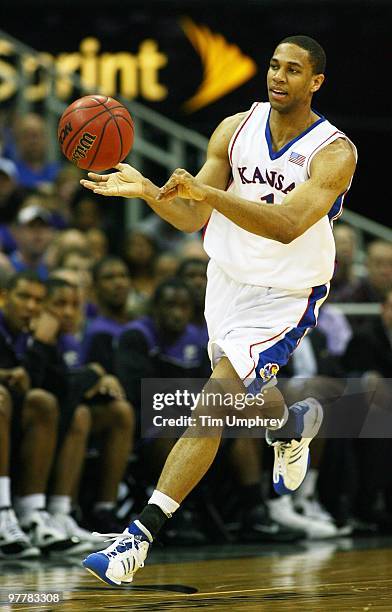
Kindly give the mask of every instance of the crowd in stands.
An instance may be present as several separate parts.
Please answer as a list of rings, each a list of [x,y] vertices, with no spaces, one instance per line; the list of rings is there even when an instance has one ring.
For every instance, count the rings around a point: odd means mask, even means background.
[[[3,128],[0,144],[0,559],[81,553],[98,548],[101,540],[90,532],[118,532],[145,501],[176,438],[144,435],[142,424],[141,379],[208,378],[210,367],[207,351],[208,335],[204,314],[208,259],[200,235],[184,235],[148,212],[139,224],[127,230],[121,220],[122,203],[115,199],[103,201],[80,187],[81,172],[70,164],[49,161],[46,125],[40,115],[28,114]],[[358,431],[315,440],[311,468],[302,488],[293,496],[276,497],[270,485],[272,457],[262,437],[224,438],[214,466],[165,529],[160,539],[166,544],[202,544],[209,541],[291,542],[301,540],[331,538],[351,533],[383,533],[392,531],[392,477],[385,467],[392,458],[392,439],[368,415],[375,413],[389,423],[392,370],[392,243],[378,239],[360,245],[354,228],[340,221],[334,227],[338,261],[328,301],[320,311],[319,325],[304,338],[281,375],[284,392],[289,403],[314,394],[332,405],[349,377],[358,382],[352,394]],[[380,303],[380,314],[359,317],[344,316],[339,303]],[[372,435],[360,437],[364,427]]]

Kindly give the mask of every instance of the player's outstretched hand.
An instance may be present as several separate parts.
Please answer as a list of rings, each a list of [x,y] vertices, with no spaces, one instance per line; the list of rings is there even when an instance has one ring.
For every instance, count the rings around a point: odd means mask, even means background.
[[[180,197],[186,199],[190,199],[200,201],[205,198],[205,189],[204,185],[200,183],[189,173],[185,170],[181,169],[176,169],[166,183],[159,191],[159,193],[156,199],[160,201],[168,201],[176,197]]]
[[[89,180],[83,179],[80,182],[84,187],[100,195],[109,196],[120,196],[129,198],[136,197],[143,197],[146,193],[146,180],[141,173],[131,166],[127,164],[120,163],[115,167],[117,171],[106,175],[102,175],[91,172],[88,173]]]

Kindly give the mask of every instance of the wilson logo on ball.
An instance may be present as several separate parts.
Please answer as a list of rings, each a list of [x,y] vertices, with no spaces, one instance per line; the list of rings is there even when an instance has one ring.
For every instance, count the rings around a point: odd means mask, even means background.
[[[87,153],[92,147],[97,137],[96,135],[93,135],[88,132],[84,132],[78,143],[72,153],[72,157],[71,158],[73,162],[77,163],[81,159],[87,157]]]
[[[59,137],[59,142],[61,146],[62,146],[68,134],[72,132],[72,127],[71,122],[68,122],[65,126],[61,131]]]

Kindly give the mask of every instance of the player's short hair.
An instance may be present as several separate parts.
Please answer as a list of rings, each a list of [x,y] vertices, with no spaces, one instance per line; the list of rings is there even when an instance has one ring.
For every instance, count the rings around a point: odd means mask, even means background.
[[[326,66],[326,55],[322,46],[314,39],[305,35],[296,35],[287,37],[280,42],[279,45],[285,43],[294,44],[307,51],[309,55],[314,74],[324,74]]]
[[[6,283],[6,290],[11,291],[16,288],[20,280],[24,280],[31,283],[39,284],[45,286],[46,283],[39,277],[37,273],[30,271],[22,271],[11,275],[8,279]]]
[[[56,290],[65,288],[69,288],[77,290],[77,286],[62,278],[54,277],[50,277],[45,283],[47,291],[47,297],[52,297]]]

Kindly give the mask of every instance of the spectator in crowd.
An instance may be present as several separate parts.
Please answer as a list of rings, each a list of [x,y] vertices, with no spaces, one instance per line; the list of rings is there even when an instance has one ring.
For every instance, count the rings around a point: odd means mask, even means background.
[[[176,275],[190,286],[194,296],[194,310],[192,322],[199,331],[202,344],[207,348],[208,342],[208,332],[204,314],[204,308],[207,283],[207,260],[196,258],[189,258],[183,260],[180,264]]]
[[[74,246],[63,250],[58,259],[58,269],[68,270],[75,273],[77,280],[76,284],[79,289],[81,296],[82,307],[81,312],[82,317],[78,329],[83,330],[87,320],[91,319],[97,316],[97,308],[93,291],[92,275],[91,271],[93,263],[93,259],[88,249]]]
[[[70,203],[71,217],[71,225],[83,232],[93,228],[101,228],[103,224],[103,207],[106,205],[101,201],[91,195],[79,186],[79,189],[74,194]]]
[[[39,384],[58,398],[60,406],[60,415],[58,433],[58,447],[52,471],[50,494],[48,501],[48,510],[69,539],[79,539],[78,552],[89,550],[98,542],[87,530],[82,529],[70,515],[72,495],[79,482],[86,454],[86,446],[91,426],[90,412],[87,406],[80,403],[84,395],[94,387],[101,375],[92,367],[73,369],[71,374],[64,357],[76,349],[72,334],[79,309],[78,293],[75,287],[59,279],[50,279],[46,284],[46,294],[44,306],[34,322],[31,345],[26,354],[26,363],[33,383]]]
[[[50,213],[44,208],[37,203],[29,203],[29,198],[23,203],[28,204],[20,210],[17,216],[16,225],[14,231],[17,249],[10,254],[9,258],[13,267],[16,272],[31,270],[37,273],[41,280],[46,280],[48,276],[48,266],[45,257],[49,246],[53,238],[54,234],[51,222]]]
[[[157,254],[157,248],[155,240],[148,232],[140,230],[138,227],[127,233],[125,240],[123,252],[123,258],[128,266],[131,279],[131,286],[128,298],[127,308],[131,317],[139,316],[145,312],[149,298],[150,299],[156,284],[154,273],[154,266]]]
[[[76,166],[69,163],[60,168],[54,183],[55,195],[57,201],[61,202],[61,205],[64,216],[69,224],[71,220],[71,203],[75,194],[80,188],[80,179],[84,177],[84,172]]]
[[[358,302],[383,302],[387,293],[392,287],[392,243],[378,239],[369,244],[367,250],[367,263],[368,275],[360,280],[357,286],[351,293],[347,295],[347,301]]]
[[[73,551],[79,543],[78,539],[70,540],[46,509],[46,493],[49,476],[54,457],[57,437],[58,405],[55,396],[42,388],[33,386],[25,360],[31,320],[39,314],[45,295],[45,288],[41,280],[35,275],[27,272],[14,275],[9,282],[0,317],[0,382],[7,388],[5,410],[6,416],[12,423],[11,474],[7,469],[9,451],[2,426],[2,442],[0,449],[2,460],[2,475],[0,479],[0,547],[4,555],[27,556],[36,555],[40,552],[66,554]],[[11,508],[10,474],[16,496],[14,503],[19,519],[19,524]],[[22,532],[20,527],[28,534]]]
[[[379,531],[392,531],[392,509],[390,505],[390,494],[392,483],[389,470],[385,470],[385,466],[390,464],[392,457],[392,441],[388,435],[392,427],[391,408],[392,386],[392,288],[385,293],[381,308],[381,315],[370,318],[360,329],[355,332],[342,359],[348,375],[355,378],[356,389],[358,394],[357,411],[361,408],[365,417],[360,439],[353,440],[353,447],[355,452],[357,485],[356,495],[352,501],[352,510],[355,517],[369,524],[374,524]],[[376,254],[387,253],[387,249],[382,244],[382,249],[377,245]]]
[[[60,162],[53,162],[49,160],[48,136],[46,126],[42,117],[33,113],[29,113],[22,116],[16,117],[14,127],[15,146],[14,150],[9,150],[7,155],[11,156],[16,165],[17,171],[17,182],[22,186],[29,189],[34,189],[45,183],[53,183],[56,179],[61,166]]]
[[[357,251],[357,242],[355,230],[350,226],[344,223],[340,222],[335,225],[333,232],[335,240],[336,250],[336,266],[334,275],[331,283],[331,287],[329,297],[329,301],[341,302],[350,301],[350,297],[356,289],[359,283],[359,279],[355,272],[355,258]]]
[[[80,231],[71,227],[56,234],[48,250],[46,259],[49,267],[52,269],[59,267],[59,262],[64,252],[74,248],[79,248],[84,250],[88,250],[88,241],[86,236]]]
[[[392,286],[385,294],[381,308],[381,316],[370,317],[365,325],[358,331],[354,335],[348,345],[343,358],[343,361],[346,371],[353,374],[361,374],[373,372],[386,379],[392,378]]]
[[[205,348],[201,345],[198,332],[190,323],[193,312],[193,296],[189,286],[179,279],[168,279],[157,287],[152,297],[151,313],[129,323],[119,338],[115,356],[117,373],[128,398],[135,407],[139,433],[141,424],[141,379],[154,378],[180,379],[185,378],[204,378],[209,375],[210,367]],[[149,441],[140,440],[138,451],[147,485],[153,482],[175,440],[170,438],[161,438]],[[177,523],[170,526],[170,537],[176,535],[176,541],[199,543],[205,541],[203,534],[193,525],[181,523],[187,517],[192,516],[182,513]],[[144,432],[144,437],[148,436],[149,432]]]
[[[154,264],[154,280],[155,286],[163,282],[163,281],[176,275],[180,261],[179,256],[175,253],[171,251],[162,251],[156,258]]]
[[[56,503],[57,513],[63,512],[62,525],[82,540],[91,544],[91,537],[87,537],[85,530],[81,530],[69,516],[71,491],[79,477],[83,461],[86,436],[90,428],[90,419],[93,434],[102,437],[101,470],[97,482],[97,492],[94,506],[87,518],[90,528],[98,530],[112,530],[119,527],[114,511],[116,503],[118,485],[124,474],[133,440],[133,409],[125,400],[123,390],[115,377],[108,375],[100,365],[89,363],[84,366],[68,368],[64,358],[70,347],[70,335],[73,330],[79,307],[78,292],[76,287],[63,280],[54,278],[47,282],[48,293],[46,307],[36,325],[31,353],[33,357],[30,368],[38,382],[42,379],[46,388],[56,393],[62,404],[63,427],[68,433],[56,465],[56,496],[67,497],[62,506]],[[68,462],[73,456],[73,466],[67,468]]]
[[[92,270],[94,289],[98,307],[98,315],[88,324],[83,340],[82,355],[83,363],[96,362],[100,363],[108,373],[114,373],[114,342],[124,330],[126,324],[129,320],[127,305],[127,301],[130,285],[130,278],[127,266],[123,260],[117,257],[109,256],[96,263]]]
[[[105,233],[102,229],[98,228],[91,228],[85,232],[88,244],[88,249],[94,262],[95,263],[109,254],[109,245],[107,237]]]

